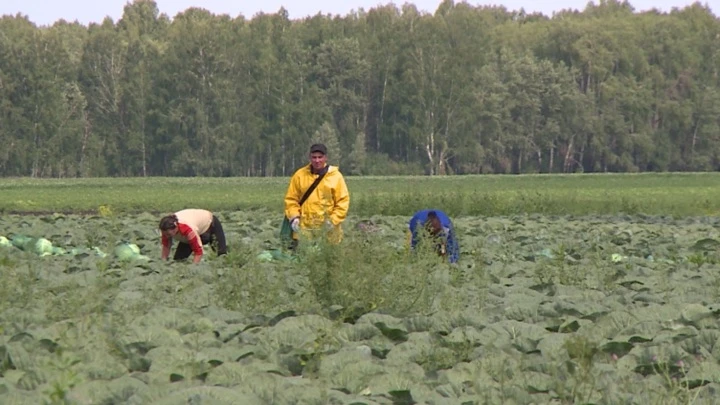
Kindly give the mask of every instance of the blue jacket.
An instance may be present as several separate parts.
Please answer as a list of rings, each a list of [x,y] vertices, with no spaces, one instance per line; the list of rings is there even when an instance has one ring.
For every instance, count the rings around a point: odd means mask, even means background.
[[[442,210],[425,209],[415,213],[408,223],[411,234],[411,248],[415,248],[415,247],[419,241],[418,233],[422,230],[427,218],[427,214],[434,210],[440,220],[444,230],[442,235],[446,240],[447,257],[450,263],[457,263],[459,256],[459,247],[451,220]]]

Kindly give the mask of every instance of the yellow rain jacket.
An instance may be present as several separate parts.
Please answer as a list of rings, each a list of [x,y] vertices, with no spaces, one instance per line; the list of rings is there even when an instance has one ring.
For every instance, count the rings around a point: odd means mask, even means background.
[[[299,202],[306,191],[319,175],[311,172],[311,166],[307,165],[299,169],[293,174],[285,198],[285,215],[289,220],[300,215],[300,224],[301,230],[313,231],[322,229],[327,219],[332,225],[329,234],[330,241],[339,242],[342,238],[341,223],[345,220],[349,208],[350,196],[343,176],[336,166],[329,166],[327,173],[300,208]],[[298,235],[293,232],[293,239],[298,239]]]

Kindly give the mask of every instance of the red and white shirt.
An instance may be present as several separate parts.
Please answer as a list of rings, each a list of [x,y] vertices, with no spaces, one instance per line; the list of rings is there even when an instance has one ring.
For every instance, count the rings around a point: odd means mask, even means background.
[[[213,218],[213,214],[209,211],[201,209],[185,209],[175,213],[178,219],[178,232],[171,238],[180,242],[185,243],[190,245],[195,255],[203,255],[203,248],[200,235],[208,231],[212,223]],[[173,241],[163,235],[161,239],[162,245],[169,249]]]

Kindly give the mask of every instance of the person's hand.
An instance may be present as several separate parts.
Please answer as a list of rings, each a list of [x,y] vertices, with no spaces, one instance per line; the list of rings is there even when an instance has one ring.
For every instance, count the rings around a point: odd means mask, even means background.
[[[290,223],[291,227],[292,230],[297,233],[298,232],[300,231],[299,217],[296,217],[292,219]]]

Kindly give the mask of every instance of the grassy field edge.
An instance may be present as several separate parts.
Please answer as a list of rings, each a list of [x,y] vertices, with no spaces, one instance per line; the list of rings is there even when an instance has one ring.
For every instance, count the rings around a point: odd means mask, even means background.
[[[647,173],[643,174],[505,175],[430,177],[426,176],[384,177],[346,177],[351,194],[351,214],[363,216],[374,215],[408,215],[418,209],[431,207],[440,208],[455,216],[492,216],[521,214],[573,215],[624,214],[667,215],[677,217],[717,215],[720,211],[720,173]],[[176,178],[150,177],[136,178],[46,179],[16,178],[0,179],[0,212],[18,214],[76,213],[93,214],[108,208],[116,213],[167,212],[188,207],[200,207],[218,211],[259,210],[281,211],[288,178]]]

